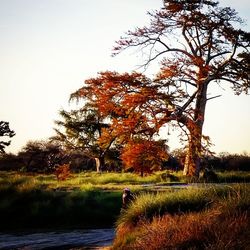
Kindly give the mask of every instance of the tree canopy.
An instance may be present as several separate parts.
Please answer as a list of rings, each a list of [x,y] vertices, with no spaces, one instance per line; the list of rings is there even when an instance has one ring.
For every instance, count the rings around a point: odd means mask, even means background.
[[[138,148],[138,140],[145,141],[139,147],[146,150],[147,145],[155,145],[154,149],[164,151],[164,148],[156,147],[155,136],[158,132],[159,128],[157,126],[158,119],[156,117],[158,113],[153,110],[157,105],[161,106],[161,100],[156,100],[157,86],[155,86],[155,93],[152,89],[152,81],[141,73],[128,73],[120,74],[116,72],[101,72],[97,78],[93,78],[86,80],[84,86],[71,95],[71,99],[83,99],[88,101],[89,106],[94,107],[98,112],[98,116],[108,123],[106,127],[102,127],[100,135],[97,142],[100,148],[104,151],[113,147],[120,149],[121,157],[127,168],[132,167],[137,171],[140,167],[136,164],[132,164],[128,167],[128,159],[125,149],[129,150],[134,146]],[[141,162],[138,154],[133,154],[134,161]],[[145,166],[142,172],[150,172],[151,165],[147,169]],[[161,160],[158,160],[158,169],[162,162],[166,157]],[[156,150],[154,150],[155,158],[157,155]],[[162,140],[161,145],[165,144]]]
[[[14,130],[11,130],[9,127],[9,122],[4,121],[0,121],[0,137],[4,137],[5,138],[7,137],[12,138],[15,134]],[[5,152],[5,147],[10,145],[11,141],[9,140],[10,141],[2,140],[4,141],[0,141],[0,152],[3,153]]]
[[[213,97],[209,97],[207,93],[208,85],[213,82],[231,86],[235,94],[248,93],[250,85],[249,78],[250,73],[249,64],[249,53],[250,33],[237,28],[242,22],[235,10],[229,7],[221,8],[217,1],[200,1],[169,0],[164,2],[164,6],[161,10],[149,13],[151,20],[151,24],[147,27],[137,28],[133,31],[128,31],[126,35],[119,40],[114,48],[114,55],[128,48],[138,47],[145,53],[146,57],[145,67],[156,61],[160,62],[160,70],[154,81],[159,82],[162,87],[160,93],[168,93],[171,98],[168,98],[168,106],[161,110],[162,117],[165,117],[165,121],[177,121],[180,126],[188,138],[188,146],[184,173],[190,175],[198,175],[200,167],[200,159],[202,152],[202,131],[205,118],[205,113],[207,101]],[[157,100],[160,96],[161,95],[157,95]]]

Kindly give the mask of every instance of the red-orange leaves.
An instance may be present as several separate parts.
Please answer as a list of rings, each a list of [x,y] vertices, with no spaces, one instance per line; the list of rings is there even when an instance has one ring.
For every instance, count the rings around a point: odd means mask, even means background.
[[[139,172],[142,176],[143,174],[144,173],[152,173],[153,171],[160,170],[162,165],[163,161],[167,160],[168,156],[167,154],[166,147],[163,141],[152,141],[140,139],[141,140],[134,141],[130,141],[124,148],[122,152],[121,158],[125,167],[125,169],[133,168],[135,172]]]
[[[97,111],[98,119],[107,124],[99,130],[99,136],[97,139],[99,148],[104,152],[114,145],[120,145],[120,148],[126,145],[123,151],[122,155],[125,167],[132,167],[141,172],[151,172],[160,168],[162,161],[167,158],[164,143],[152,141],[153,136],[158,133],[169,104],[168,98],[169,96],[162,91],[159,91],[161,84],[150,79],[140,73],[126,73],[120,74],[116,72],[108,72],[99,73],[98,78],[92,78],[85,81],[85,85],[76,93],[74,97],[78,95],[85,100],[89,107],[93,107]],[[130,141],[135,137],[145,139],[134,142]]]
[[[144,97],[141,95],[140,90],[149,80],[146,77],[139,73],[135,73],[129,74],[128,73],[120,74],[116,72],[111,72],[103,72],[99,74],[99,77],[90,79],[84,82],[91,88],[91,94],[95,96],[96,104],[101,114],[105,116],[110,115],[122,115],[127,112],[125,110],[140,104],[143,100],[145,103]]]
[[[62,165],[57,167],[55,171],[55,175],[56,175],[58,181],[63,181],[67,179],[70,175],[70,168],[69,164],[64,164]]]
[[[170,13],[173,12],[173,13],[180,12],[181,11],[183,7],[182,4],[174,3],[169,3],[167,7]]]

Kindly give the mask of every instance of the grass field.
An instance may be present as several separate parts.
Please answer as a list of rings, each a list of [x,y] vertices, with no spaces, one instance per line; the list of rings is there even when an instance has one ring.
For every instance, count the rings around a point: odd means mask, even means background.
[[[46,175],[33,176],[7,172],[0,172],[0,230],[13,230],[35,228],[43,229],[57,228],[61,229],[70,228],[78,228],[109,227],[113,226],[119,214],[121,206],[121,195],[122,191],[118,188],[113,190],[102,189],[89,182],[86,182],[78,176],[73,176],[68,181],[58,182],[53,175],[46,176]]]
[[[232,209],[224,209],[238,204],[239,209],[232,215],[233,219],[239,213],[239,218],[243,219],[249,206],[249,199],[243,198],[245,190],[249,191],[249,184],[241,184],[239,188],[233,184],[220,187],[200,183],[197,187],[189,187],[184,185],[182,189],[170,188],[175,184],[184,184],[188,182],[180,173],[159,172],[143,178],[131,173],[102,173],[88,172],[77,174],[72,174],[66,181],[58,181],[55,175],[36,175],[14,172],[0,172],[0,231],[31,229],[40,229],[97,228],[117,226],[117,235],[114,248],[135,246],[139,249],[146,248],[142,243],[138,242],[138,238],[142,237],[147,242],[147,233],[151,231],[156,238],[166,243],[168,239],[156,234],[156,226],[164,232],[167,220],[172,221],[173,225],[177,223],[183,224],[184,217],[189,221],[193,218],[194,224],[203,218],[210,218],[216,221],[214,215],[223,211],[232,211]],[[249,172],[218,173],[218,182],[248,182],[250,178]],[[121,212],[121,200],[122,190],[126,187],[130,187],[137,197],[136,201],[130,209]]]
[[[142,184],[162,182],[161,173],[143,178],[130,173],[104,173],[88,172],[77,174],[72,174],[66,181],[58,181],[55,175],[36,175],[14,172],[0,172],[0,230],[15,230],[27,228],[42,228],[46,229],[53,228],[82,228],[113,227],[120,212],[122,191],[124,187],[129,187],[135,192],[139,192],[143,189]]]

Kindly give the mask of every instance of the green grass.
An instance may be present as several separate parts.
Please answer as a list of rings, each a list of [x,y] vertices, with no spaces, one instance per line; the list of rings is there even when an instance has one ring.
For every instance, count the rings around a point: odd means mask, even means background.
[[[55,175],[33,175],[15,172],[0,172],[0,189],[9,188],[13,188],[16,190],[29,190],[33,189],[52,190],[64,190],[73,191],[82,190],[80,191],[89,190],[115,190],[119,191],[126,187],[130,187],[134,191],[143,189],[142,185],[147,184],[162,184],[162,185],[170,183],[183,183],[184,181],[179,172],[174,175],[167,175],[166,177],[166,172],[158,172],[152,175],[144,177],[141,177],[135,174],[129,173],[104,173],[88,172],[84,172],[77,174],[72,174],[67,180],[58,182]]]
[[[134,174],[128,173],[104,173],[88,172],[77,174],[72,174],[66,181],[57,181],[56,175],[38,175],[26,174],[15,172],[0,172],[0,230],[6,229],[31,228],[49,228],[60,227],[58,228],[77,227],[83,228],[90,227],[114,226],[116,220],[120,212],[122,191],[126,187],[130,187],[135,193],[143,189],[142,184],[155,183],[159,182],[160,178],[160,174],[153,175],[142,178]]]
[[[0,206],[0,229],[36,228],[67,228],[72,227],[76,228],[99,227],[113,226],[114,223],[120,211],[121,203],[121,192],[106,192],[90,190],[70,192],[54,191],[45,190],[45,191],[35,189],[33,190],[25,191],[5,190],[0,193],[0,197],[1,201]]]
[[[111,190],[120,190],[129,185],[132,189],[138,190],[144,184],[159,184],[163,185],[185,183],[189,182],[188,178],[182,176],[182,171],[171,173],[167,171],[157,172],[149,176],[141,177],[132,173],[107,173],[85,172],[77,174],[71,174],[70,178],[64,181],[57,181],[56,176],[54,175],[33,175],[15,172],[2,172],[0,174],[0,189],[10,187],[21,190],[40,189],[48,189],[77,190],[90,190],[94,189]],[[239,172],[217,172],[219,183],[246,182],[250,182],[250,172]]]
[[[90,227],[114,226],[116,220],[120,213],[122,190],[126,187],[130,187],[133,192],[138,193],[144,190],[143,184],[147,184],[166,183],[167,179],[161,172],[143,178],[131,173],[107,173],[85,172],[78,174],[72,174],[66,181],[57,181],[56,175],[36,175],[13,172],[0,172],[0,230],[26,227],[29,228],[46,228],[57,227],[61,228],[72,227],[79,227],[83,228]]]
[[[242,171],[227,171],[225,172],[217,172],[218,177],[218,181],[221,183],[241,183],[250,182],[250,172]]]
[[[0,230],[24,228],[67,228],[72,227],[77,228],[113,226],[120,212],[121,204],[121,190],[115,190],[109,191],[101,189],[90,183],[79,183],[79,177],[75,176],[64,182],[58,182],[53,175],[45,176],[41,175],[37,176],[21,175],[17,173],[0,172],[0,177]]]
[[[85,172],[78,174],[72,174],[66,181],[57,181],[56,175],[36,175],[13,172],[0,172],[0,229],[28,228],[79,227],[83,228],[92,227],[113,226],[120,214],[122,189],[129,186],[133,192],[140,196],[137,201],[127,212],[122,214],[117,223],[124,223],[128,221],[135,224],[142,216],[149,219],[153,218],[156,214],[161,215],[166,212],[173,213],[177,210],[181,212],[202,210],[213,201],[207,188],[199,190],[198,194],[195,190],[179,191],[172,189],[170,184],[176,184],[185,183],[186,179],[181,176],[181,172],[168,174],[165,170],[143,178],[131,173],[107,173]],[[227,197],[228,192],[224,189],[217,188],[213,193],[221,197]],[[221,174],[226,180],[225,173]],[[190,192],[188,197],[185,192]],[[155,196],[155,192],[160,194]],[[157,184],[161,185],[160,189]]]
[[[208,196],[209,190],[205,189],[200,189],[197,193],[197,188],[188,188],[177,192],[170,189],[169,192],[147,193],[138,196],[138,197],[134,203],[132,203],[130,207],[122,213],[117,221],[117,226],[124,224],[131,224],[135,225],[142,218],[150,220],[155,216],[160,216],[166,213],[181,213],[189,211],[200,211],[209,205],[212,201],[211,195]]]

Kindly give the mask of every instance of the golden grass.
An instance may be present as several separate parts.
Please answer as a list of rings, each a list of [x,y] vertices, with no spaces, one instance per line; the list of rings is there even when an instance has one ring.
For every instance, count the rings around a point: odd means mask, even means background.
[[[145,189],[144,184],[166,183],[166,180],[170,182],[171,181],[161,177],[166,172],[158,172],[152,175],[147,176],[143,178],[135,174],[129,173],[107,173],[85,172],[80,173],[70,174],[66,180],[61,181],[57,180],[56,175],[30,174],[25,173],[15,172],[0,171],[0,189],[3,188],[11,187],[21,191],[34,189],[51,190],[66,190],[70,191],[81,190],[106,190],[115,191],[122,190],[126,187],[128,187],[134,192],[136,192]],[[152,187],[147,187],[150,189]]]
[[[139,221],[135,225],[129,222],[120,224],[117,229],[116,238],[114,242],[113,249],[157,250],[166,249],[188,249],[192,250],[205,249],[215,250],[222,249],[249,249],[250,241],[250,217],[249,210],[250,206],[249,189],[249,185],[243,185],[237,186],[233,186],[229,192],[227,189],[228,195],[221,196],[221,189],[218,193],[219,197],[214,197],[213,205],[199,212],[188,212],[171,214],[167,213],[161,216],[155,216],[151,219],[141,216]]]
[[[205,213],[195,214],[197,213],[192,213],[185,215],[177,215],[173,216],[167,215],[161,218],[155,218],[151,224],[145,223],[142,230],[144,233],[137,237],[133,244],[133,249],[146,249],[150,250],[167,249],[226,249],[237,249],[237,247],[247,246],[248,243],[242,240],[239,245],[239,238],[249,225],[247,222],[247,214],[243,213],[235,215],[227,216],[223,215],[222,212],[215,209]]]

